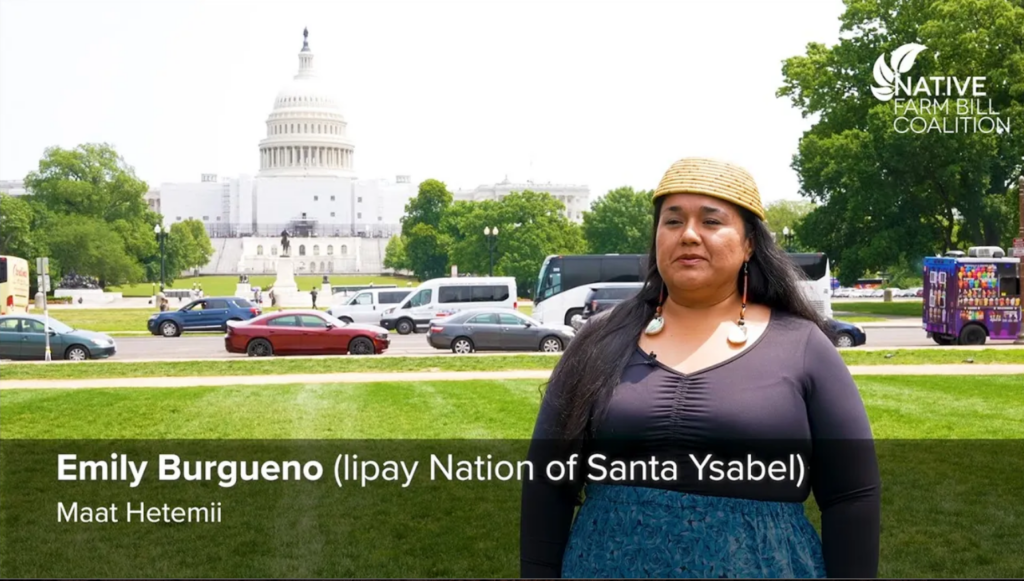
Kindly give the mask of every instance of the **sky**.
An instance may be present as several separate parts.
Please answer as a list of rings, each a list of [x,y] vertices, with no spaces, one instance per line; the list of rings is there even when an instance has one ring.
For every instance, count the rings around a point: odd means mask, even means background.
[[[395,179],[396,175],[443,180],[453,191],[508,180],[588,185],[595,198],[620,185],[652,190],[675,159],[695,155],[723,159],[745,166],[755,177],[765,204],[782,199],[800,199],[798,178],[790,167],[800,137],[811,125],[785,98],[777,98],[783,59],[804,53],[808,42],[837,43],[842,0],[741,1],[481,0],[468,1],[132,0],[0,0],[0,180],[24,179],[50,146],[72,147],[86,142],[109,142],[153,189],[165,182],[194,182],[205,172],[225,177],[258,172],[258,145],[277,92],[296,74],[304,27],[308,27],[315,69],[339,100],[354,142],[357,177]]]

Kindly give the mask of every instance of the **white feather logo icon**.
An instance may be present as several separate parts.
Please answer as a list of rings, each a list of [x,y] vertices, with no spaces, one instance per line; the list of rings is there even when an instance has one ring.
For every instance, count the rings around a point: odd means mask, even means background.
[[[876,98],[882,101],[887,101],[892,99],[896,91],[896,83],[901,74],[910,71],[918,54],[927,47],[916,43],[910,43],[901,46],[892,52],[890,62],[891,66],[886,63],[884,54],[880,55],[874,65],[873,74],[875,82],[878,86],[872,86],[872,92]]]

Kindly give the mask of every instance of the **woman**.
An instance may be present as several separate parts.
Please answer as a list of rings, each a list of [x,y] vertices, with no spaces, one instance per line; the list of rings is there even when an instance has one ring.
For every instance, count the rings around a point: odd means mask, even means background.
[[[529,454],[539,477],[524,483],[521,520],[521,572],[523,577],[873,577],[877,575],[880,499],[880,483],[870,427],[856,384],[826,333],[826,323],[817,316],[799,290],[797,270],[770,237],[754,179],[741,168],[713,160],[689,158],[673,164],[654,193],[654,230],[646,282],[640,294],[586,323],[555,368],[542,403]],[[755,470],[730,476],[734,481],[712,480],[707,459],[757,458],[786,460],[795,449],[808,472],[798,483],[796,468],[788,481],[756,480]],[[613,459],[648,460],[653,456],[663,465],[675,460],[678,472],[658,474],[654,469],[615,475]],[[577,453],[575,480],[549,481],[544,468],[553,461],[565,462]],[[822,512],[821,538],[804,515],[802,504],[812,491]],[[585,500],[573,520],[581,489]]]

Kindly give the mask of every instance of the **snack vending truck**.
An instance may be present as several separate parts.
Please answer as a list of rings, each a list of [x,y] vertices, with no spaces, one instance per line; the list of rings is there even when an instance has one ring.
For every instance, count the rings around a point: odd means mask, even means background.
[[[967,257],[930,257],[924,259],[923,322],[927,335],[940,345],[982,345],[988,340],[1014,340],[1021,329],[1022,314],[1020,281],[1018,273],[1019,258],[996,257],[981,256],[972,248]]]

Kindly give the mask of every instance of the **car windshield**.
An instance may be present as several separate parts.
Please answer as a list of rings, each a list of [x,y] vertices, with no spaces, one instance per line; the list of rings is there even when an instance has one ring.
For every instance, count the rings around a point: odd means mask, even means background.
[[[49,321],[49,327],[58,333],[63,334],[69,333],[74,331],[75,329],[61,322],[51,318]]]

